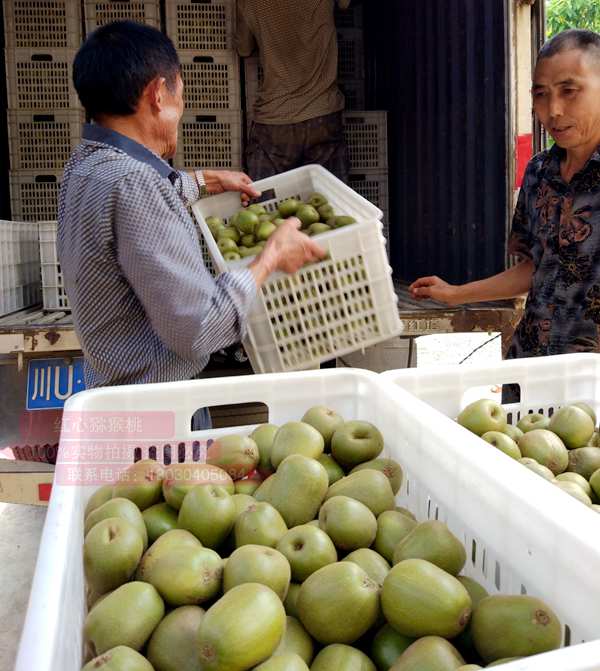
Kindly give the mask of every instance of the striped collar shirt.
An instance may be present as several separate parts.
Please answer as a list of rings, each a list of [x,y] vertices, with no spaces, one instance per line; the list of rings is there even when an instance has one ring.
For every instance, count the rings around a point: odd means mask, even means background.
[[[249,269],[225,273],[214,279],[205,266],[196,228],[186,206],[199,197],[198,185],[188,173],[175,171],[168,163],[141,144],[112,130],[96,125],[85,125],[83,142],[77,147],[66,165],[59,198],[57,248],[65,287],[72,309],[74,323],[85,358],[85,381],[87,387],[173,381],[193,378],[205,367],[211,353],[240,340],[249,311],[257,292],[254,279]]]

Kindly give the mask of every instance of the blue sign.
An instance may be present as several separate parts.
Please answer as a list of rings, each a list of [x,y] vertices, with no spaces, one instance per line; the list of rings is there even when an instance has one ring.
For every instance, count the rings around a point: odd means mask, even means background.
[[[26,406],[28,410],[55,409],[64,407],[64,401],[74,394],[85,389],[82,357],[71,359],[71,363],[66,363],[64,359],[59,358],[30,360],[28,369],[27,400]]]

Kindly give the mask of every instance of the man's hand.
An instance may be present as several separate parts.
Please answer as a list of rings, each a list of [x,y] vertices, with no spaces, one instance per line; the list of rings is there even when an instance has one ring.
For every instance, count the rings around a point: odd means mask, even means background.
[[[249,267],[252,271],[259,286],[265,281],[270,274],[276,271],[282,271],[288,273],[294,273],[308,263],[314,262],[325,258],[327,254],[315,241],[300,231],[301,223],[299,219],[291,217],[270,236],[263,251]]]
[[[454,305],[459,303],[457,295],[457,287],[448,283],[436,276],[423,277],[418,279],[410,285],[409,290],[413,298],[420,300],[427,298],[450,305]]]
[[[242,201],[245,205],[251,199],[260,196],[260,192],[255,189],[249,176],[242,172],[229,171],[223,170],[203,170],[202,172],[206,185],[207,191],[211,194],[218,194],[227,191],[235,191],[240,192]]]

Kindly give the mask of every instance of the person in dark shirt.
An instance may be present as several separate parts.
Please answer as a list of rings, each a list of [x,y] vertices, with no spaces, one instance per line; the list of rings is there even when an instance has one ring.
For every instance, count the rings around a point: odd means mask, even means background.
[[[349,167],[347,150],[343,132],[342,113],[345,104],[344,97],[337,85],[338,53],[334,14],[335,5],[344,10],[350,5],[349,0],[237,0],[237,22],[236,45],[239,55],[246,58],[258,52],[263,75],[254,109],[248,111],[253,115],[246,152],[247,169],[254,179],[260,179],[311,163],[322,165],[342,180],[347,182]]]
[[[529,292],[524,315],[515,332],[507,356],[513,358],[600,351],[600,34],[584,30],[568,30],[556,36],[544,45],[539,54],[534,74],[532,93],[534,112],[555,142],[552,148],[537,155],[528,164],[515,211],[508,245],[510,253],[520,258],[518,264],[495,276],[462,285],[451,285],[436,276],[419,278],[410,287],[415,298],[430,298],[451,305],[510,298]]]

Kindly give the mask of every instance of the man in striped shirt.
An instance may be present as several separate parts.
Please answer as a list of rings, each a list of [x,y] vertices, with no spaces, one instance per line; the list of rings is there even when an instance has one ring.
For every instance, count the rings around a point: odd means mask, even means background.
[[[246,269],[224,273],[214,280],[205,267],[195,228],[186,206],[198,198],[202,188],[213,194],[225,190],[240,190],[244,199],[257,195],[248,177],[241,173],[207,171],[177,172],[165,161],[176,152],[178,122],[183,111],[183,85],[176,51],[168,38],[153,28],[129,22],[117,22],[98,29],[84,42],[74,61],[74,82],[81,102],[94,123],[85,127],[83,140],[66,165],[59,201],[58,253],[75,325],[85,357],[85,375],[87,387],[170,381],[193,378],[205,367],[211,353],[242,338],[249,309],[262,283],[275,270],[294,272],[306,263],[323,257],[324,252],[299,230],[299,221],[290,219],[269,240],[262,254]]]

